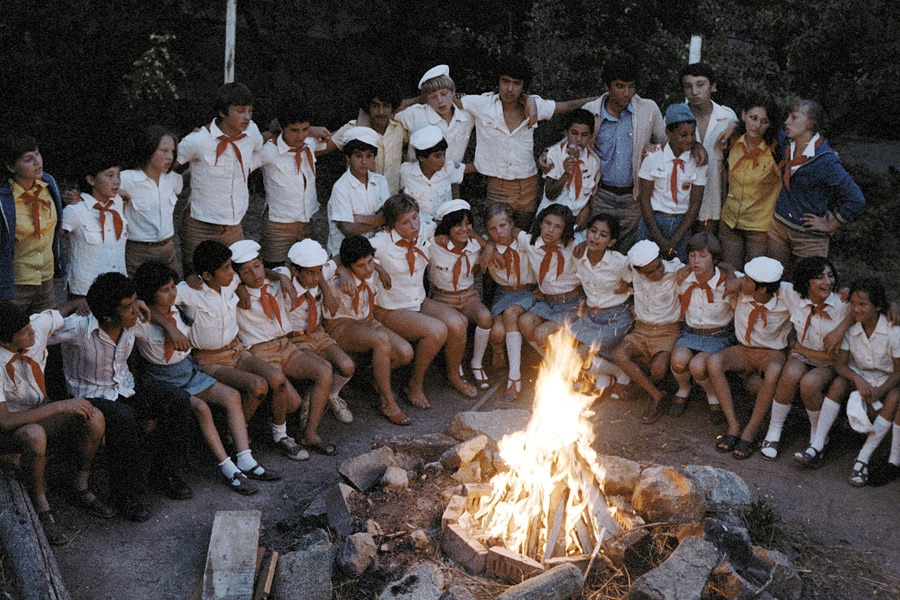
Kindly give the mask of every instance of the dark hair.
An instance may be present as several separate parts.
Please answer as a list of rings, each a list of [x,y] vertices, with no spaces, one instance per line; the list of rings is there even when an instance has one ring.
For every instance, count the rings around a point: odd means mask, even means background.
[[[156,261],[149,261],[140,265],[134,274],[135,287],[139,298],[149,305],[154,302],[154,298],[159,289],[168,284],[171,281],[176,283],[179,279],[177,272],[172,269],[167,265]]]
[[[218,89],[215,100],[214,107],[217,116],[223,114],[227,115],[230,106],[252,106],[255,102],[252,94],[247,86],[239,82],[225,83]]]
[[[821,104],[814,100],[810,99],[797,99],[792,103],[790,112],[797,109],[801,109],[809,119],[813,122],[812,129],[813,133],[820,133],[824,127],[826,118],[825,111]]]
[[[85,177],[89,176],[94,177],[101,172],[114,167],[120,167],[121,163],[112,151],[108,149],[98,149],[84,155],[81,160],[82,167],[81,172]]]
[[[400,216],[411,210],[419,211],[419,206],[416,200],[412,197],[404,193],[399,193],[388,198],[385,202],[381,210],[385,222],[385,226],[389,228],[393,228]]]
[[[856,280],[851,284],[849,294],[850,298],[856,292],[862,292],[867,294],[869,300],[880,314],[886,314],[889,307],[887,298],[884,286],[880,279],[873,277],[867,277]]]
[[[621,224],[617,218],[607,213],[598,213],[589,219],[585,228],[585,230],[589,230],[596,222],[602,222],[606,224],[610,232],[610,235],[613,240],[618,240],[621,233]]]
[[[712,85],[716,83],[714,72],[711,66],[707,63],[702,62],[698,62],[687,65],[681,69],[679,79],[682,80],[685,76],[706,77]]]
[[[133,280],[118,272],[108,272],[99,275],[94,281],[87,292],[86,301],[92,313],[101,324],[117,317],[117,311],[122,300],[129,298],[136,293],[135,284]]]
[[[766,113],[766,117],[770,123],[769,127],[763,135],[763,140],[768,146],[772,147],[776,140],[782,119],[781,112],[777,103],[771,96],[763,95],[751,97],[745,106],[744,111],[748,111],[756,107],[760,107],[764,109]],[[746,127],[742,118],[734,135],[734,139],[746,133]]]
[[[158,148],[161,141],[164,137],[171,137],[175,143],[175,147],[173,153],[173,159],[170,169],[174,166],[177,161],[177,155],[178,137],[173,133],[160,125],[152,125],[143,130],[141,137],[136,141],[131,162],[135,169],[139,169],[145,166],[152,158]]]
[[[343,266],[349,268],[359,260],[369,256],[373,256],[375,251],[369,240],[365,237],[361,235],[351,235],[342,241],[339,252],[340,259]]]
[[[528,91],[533,76],[533,72],[529,64],[525,58],[519,55],[507,55],[498,61],[495,71],[498,78],[505,76],[523,81],[523,93]]]
[[[705,249],[709,251],[713,258],[714,263],[719,261],[721,257],[721,246],[717,236],[710,232],[706,231],[702,231],[692,236],[689,240],[687,246],[687,250],[688,254],[692,251]]]
[[[432,154],[436,152],[442,151],[446,151],[448,147],[448,144],[446,140],[442,138],[437,144],[430,148],[422,150],[415,148],[415,154],[417,159],[422,158],[428,158]]]
[[[4,135],[0,144],[0,157],[2,157],[3,164],[9,167],[13,167],[18,160],[26,153],[38,150],[38,144],[36,139],[32,136],[20,133]]]
[[[307,123],[311,122],[308,112],[304,107],[297,103],[291,103],[280,108],[277,114],[277,118],[279,125],[283,128],[299,123]]]
[[[193,253],[192,259],[194,267],[197,273],[201,275],[205,273],[213,273],[223,266],[232,257],[232,253],[228,246],[215,240],[203,240],[195,249]]]
[[[774,294],[780,288],[781,284],[781,280],[773,282],[758,282],[753,280],[755,284],[755,289],[757,290],[761,288],[765,289],[766,293],[770,294]]]
[[[539,212],[532,225],[531,232],[532,239],[531,240],[532,245],[535,245],[540,238],[540,234],[541,224],[547,216],[557,216],[563,219],[565,224],[563,233],[561,237],[561,241],[564,246],[569,244],[574,238],[574,233],[575,217],[570,209],[565,205],[556,203],[552,203]]]
[[[809,294],[809,281],[818,277],[823,273],[826,266],[831,268],[835,281],[835,290],[838,284],[837,271],[833,263],[827,257],[815,256],[803,258],[796,266],[794,272],[794,289],[799,293],[801,298],[807,299]]]
[[[579,108],[565,114],[563,120],[564,129],[567,130],[574,124],[583,124],[588,126],[590,134],[594,132],[595,120],[594,116],[588,111],[582,108]]]
[[[603,67],[602,76],[602,82],[609,86],[613,81],[618,80],[624,82],[636,82],[640,73],[640,65],[631,55],[625,54],[616,54],[609,58]]]
[[[681,121],[669,124],[666,125],[665,130],[668,132],[674,132],[680,125],[685,124],[692,124],[696,125],[696,120],[688,120],[686,121]]]
[[[450,229],[462,223],[463,219],[467,217],[470,224],[474,223],[471,211],[466,209],[463,209],[451,212],[444,216],[438,224],[435,230],[435,235],[450,235]]]
[[[377,156],[378,152],[378,148],[362,141],[354,139],[345,144],[342,151],[346,157],[350,157],[355,151],[368,151],[372,152],[373,156]]]
[[[394,84],[389,82],[382,82],[371,85],[359,96],[359,108],[367,112],[373,100],[377,99],[395,109],[399,106],[401,94]]]
[[[30,320],[28,314],[15,304],[6,301],[0,302],[0,342],[9,343],[18,332],[29,324]]]

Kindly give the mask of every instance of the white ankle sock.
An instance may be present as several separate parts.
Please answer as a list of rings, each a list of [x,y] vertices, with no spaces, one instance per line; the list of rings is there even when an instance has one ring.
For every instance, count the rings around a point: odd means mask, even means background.
[[[879,415],[873,424],[875,431],[869,434],[856,460],[868,464],[871,455],[886,435],[891,426],[890,422]]]
[[[719,399],[714,395],[710,395],[712,396],[707,396],[707,400],[709,405],[712,406],[717,406],[720,404]]]
[[[218,464],[221,471],[227,479],[231,480],[235,474],[239,472],[239,470],[233,462],[230,457]]]
[[[254,458],[250,449],[246,450],[238,453],[236,457],[237,458],[237,462],[236,466],[241,470],[249,470],[255,466],[256,462]]]
[[[505,336],[506,348],[509,362],[508,373],[509,379],[517,380],[521,378],[521,361],[522,339],[522,334],[516,330],[512,332],[507,332]]]
[[[279,441],[283,438],[287,436],[287,426],[286,422],[280,425],[272,424],[271,429],[273,437],[273,441],[277,443]]]
[[[350,378],[342,376],[337,373],[333,373],[333,379],[331,389],[329,393],[329,398],[334,398],[338,396],[342,388],[349,382]]]
[[[773,442],[780,441],[783,427],[787,417],[791,409],[791,404],[782,405],[776,401],[772,403],[770,423],[768,431],[764,439]]]
[[[823,449],[830,430],[834,422],[840,413],[841,404],[827,397],[826,396],[819,414],[815,437],[812,435],[810,444],[817,452]]]
[[[821,411],[813,411],[806,409],[807,414],[810,421],[810,438],[811,440],[815,438],[817,434],[818,426],[819,419]]]
[[[889,460],[890,463],[896,466],[900,466],[900,425],[894,424],[892,428],[892,437],[891,450]]]
[[[470,364],[473,369],[478,369],[482,368],[483,358],[488,344],[490,329],[486,329],[479,327],[475,328],[473,343],[473,356]]]

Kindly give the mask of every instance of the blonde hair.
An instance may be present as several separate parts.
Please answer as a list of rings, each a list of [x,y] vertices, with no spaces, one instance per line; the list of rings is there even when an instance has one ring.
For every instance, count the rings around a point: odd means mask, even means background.
[[[448,75],[442,75],[429,79],[422,83],[421,88],[421,92],[425,94],[442,89],[447,89],[454,93],[456,89],[454,81]]]

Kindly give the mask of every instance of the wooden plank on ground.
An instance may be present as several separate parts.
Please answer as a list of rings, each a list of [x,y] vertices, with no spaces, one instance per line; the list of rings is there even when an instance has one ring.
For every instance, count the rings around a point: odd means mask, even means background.
[[[257,510],[245,511],[218,511],[215,516],[210,541],[202,587],[202,600],[250,600],[253,595],[261,519],[261,512]]]
[[[276,551],[267,551],[258,569],[257,580],[253,596],[253,600],[267,600],[270,594],[279,555]]]

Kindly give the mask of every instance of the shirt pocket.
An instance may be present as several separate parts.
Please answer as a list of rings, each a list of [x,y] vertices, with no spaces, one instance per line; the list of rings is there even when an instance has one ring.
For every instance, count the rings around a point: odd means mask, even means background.
[[[83,232],[84,238],[87,244],[94,245],[102,245],[104,242],[104,234],[99,222],[91,222],[84,225]],[[113,219],[110,215],[108,218]]]

